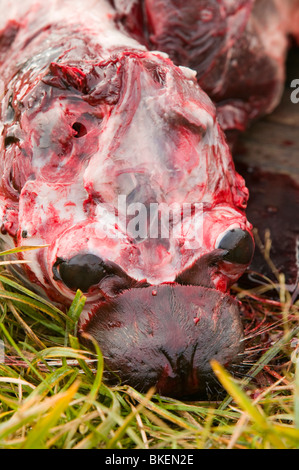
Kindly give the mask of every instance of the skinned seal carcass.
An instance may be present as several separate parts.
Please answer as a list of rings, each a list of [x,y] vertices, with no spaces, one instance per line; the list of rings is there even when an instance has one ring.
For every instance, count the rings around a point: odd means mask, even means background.
[[[16,246],[49,245],[43,249],[27,252],[25,257],[32,263],[15,269],[17,275],[59,305],[69,306],[77,289],[81,289],[88,299],[80,323],[80,334],[83,342],[90,334],[98,341],[113,379],[115,371],[121,380],[143,391],[154,385],[160,394],[175,396],[203,395],[214,380],[209,361],[213,358],[228,367],[239,360],[243,335],[238,303],[228,294],[229,289],[251,262],[254,246],[250,225],[245,216],[248,194],[243,178],[236,173],[229,149],[217,120],[215,106],[199,86],[193,70],[177,66],[163,53],[151,51],[118,28],[117,12],[107,1],[52,0],[48,3],[26,0],[17,5],[9,0],[1,0],[2,14],[0,21],[1,115],[1,174],[0,199],[1,243],[3,249]]]

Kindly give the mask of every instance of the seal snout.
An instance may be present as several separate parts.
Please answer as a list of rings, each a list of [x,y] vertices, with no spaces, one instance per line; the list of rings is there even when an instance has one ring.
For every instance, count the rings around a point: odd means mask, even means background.
[[[204,397],[208,388],[216,381],[209,362],[214,359],[224,365],[235,363],[242,348],[243,331],[237,302],[228,295],[221,293],[214,289],[197,286],[184,286],[174,283],[126,290],[113,300],[101,302],[95,309],[88,322],[83,325],[81,331],[81,341],[89,346],[84,333],[93,336],[97,341],[103,353],[108,371],[107,378],[109,382],[116,383],[120,380],[143,392],[154,386],[161,395],[177,397],[197,396]]]

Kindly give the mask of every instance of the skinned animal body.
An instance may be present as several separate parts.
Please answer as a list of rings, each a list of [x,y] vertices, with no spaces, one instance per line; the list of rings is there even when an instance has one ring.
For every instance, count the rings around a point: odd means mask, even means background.
[[[2,15],[0,20],[1,118],[1,158],[0,213],[2,249],[18,246],[48,245],[44,248],[17,255],[32,262],[27,266],[14,267],[18,276],[59,305],[68,307],[77,289],[81,289],[88,299],[80,323],[80,338],[88,344],[87,335],[91,335],[98,341],[110,370],[117,372],[122,381],[144,391],[153,385],[161,394],[176,396],[203,395],[214,382],[209,360],[214,359],[228,367],[238,362],[242,349],[243,333],[238,303],[227,293],[251,262],[254,246],[251,226],[245,215],[248,193],[243,178],[236,173],[225,135],[219,124],[214,104],[197,82],[193,59],[176,65],[164,52],[150,51],[137,26],[139,2],[128,2],[124,12],[125,2],[52,0],[48,2],[25,0],[16,6],[16,2],[1,0]],[[151,44],[169,52],[160,40],[165,27],[154,20],[154,2],[145,2],[147,14],[151,13]],[[243,24],[253,3],[242,1],[242,17]],[[233,108],[232,116],[236,116],[235,107],[225,103],[226,111]],[[212,56],[220,59],[213,48]],[[128,24],[129,12],[132,24]]]

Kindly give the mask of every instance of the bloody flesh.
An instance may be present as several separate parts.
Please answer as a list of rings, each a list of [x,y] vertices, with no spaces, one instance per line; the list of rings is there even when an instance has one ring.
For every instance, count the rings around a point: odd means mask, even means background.
[[[189,66],[196,71],[199,84],[217,104],[218,117],[228,136],[232,137],[232,131],[244,131],[250,122],[273,110],[279,102],[284,88],[286,54],[289,46],[289,40],[291,36],[299,41],[299,0],[237,0],[232,2],[227,0],[191,0],[187,2],[175,0],[113,0],[119,14],[119,22],[125,26],[127,30],[150,48],[167,52],[175,64]]]

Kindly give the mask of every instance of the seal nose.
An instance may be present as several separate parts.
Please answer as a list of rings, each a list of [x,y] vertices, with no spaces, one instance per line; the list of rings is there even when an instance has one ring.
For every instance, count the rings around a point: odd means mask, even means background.
[[[157,378],[156,389],[164,395],[169,396],[175,395],[178,396],[188,395],[189,396],[198,393],[203,393],[206,385],[207,377],[205,379],[203,371],[199,374],[199,370],[195,367],[194,360],[196,352],[197,346],[196,342],[193,347],[181,352],[176,352],[171,354],[163,348],[161,350],[162,355],[165,356],[164,361],[162,356],[161,363],[165,365],[161,370],[160,374]]]
[[[99,283],[107,273],[103,261],[98,257],[92,254],[79,254],[66,261],[65,259],[58,258],[53,268],[54,279],[62,281],[69,289],[74,290],[80,289],[83,292],[87,292],[90,287]]]
[[[115,377],[143,392],[154,386],[161,395],[177,397],[197,396],[205,397],[207,389],[213,388],[216,381],[209,362],[214,359],[226,366],[238,362],[238,355],[242,349],[243,330],[237,302],[229,296],[213,289],[200,286],[184,286],[177,284],[165,284],[154,287],[132,288],[124,292],[111,301],[104,301],[95,306],[88,321],[81,326],[80,338],[87,346],[92,347],[85,333],[96,338],[105,358],[105,363],[108,369],[107,380],[115,384]]]

